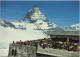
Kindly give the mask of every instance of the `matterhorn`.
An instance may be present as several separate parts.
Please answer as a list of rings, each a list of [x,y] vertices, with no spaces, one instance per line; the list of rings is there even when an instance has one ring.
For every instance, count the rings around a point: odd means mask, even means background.
[[[25,16],[23,20],[25,22],[29,23],[33,23],[38,27],[35,29],[48,29],[52,27],[56,27],[56,24],[53,24],[47,20],[47,18],[40,10],[37,5],[34,5],[34,7],[28,11],[28,12]]]
[[[16,22],[10,22],[2,20],[4,21],[2,22],[0,22],[1,26],[14,28],[17,29],[23,29],[24,30],[29,29],[42,30],[51,28],[56,27],[56,24],[52,23],[49,21],[48,20],[46,16],[41,12],[37,5],[34,5],[33,8],[28,11],[24,18],[24,19],[21,20]],[[11,26],[12,24],[13,26],[14,27]],[[6,22],[8,23],[5,23]],[[5,24],[6,24],[6,25],[5,26]]]
[[[80,28],[79,26],[80,25],[80,23],[79,25],[76,25],[75,26],[74,28],[73,25],[69,26],[63,26],[61,27],[57,25],[56,24],[49,21],[45,15],[45,14],[42,13],[40,9],[37,5],[35,5],[26,13],[28,14],[25,14],[24,18],[18,21],[14,22],[15,21],[11,22],[10,22],[6,20],[0,20],[0,27],[11,28],[25,30],[50,30],[63,31],[70,31],[75,30],[80,30]],[[76,29],[76,26],[79,27]]]
[[[29,20],[34,20],[32,21],[41,20],[45,21],[46,19],[45,15],[41,12],[37,5],[33,5],[35,6],[31,9],[29,11],[25,16],[24,19],[24,21]]]

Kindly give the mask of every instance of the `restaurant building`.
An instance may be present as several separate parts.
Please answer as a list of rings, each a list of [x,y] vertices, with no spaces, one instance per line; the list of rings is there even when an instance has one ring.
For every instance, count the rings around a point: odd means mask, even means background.
[[[52,40],[61,41],[65,41],[69,42],[70,41],[75,42],[79,42],[80,38],[80,36],[79,31],[46,31],[45,33],[50,36],[50,37]]]

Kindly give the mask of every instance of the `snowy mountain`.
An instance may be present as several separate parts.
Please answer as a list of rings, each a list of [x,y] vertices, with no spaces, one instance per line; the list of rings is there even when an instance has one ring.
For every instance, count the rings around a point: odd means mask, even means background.
[[[54,27],[56,27],[56,24],[53,24],[47,20],[46,16],[41,12],[37,5],[33,5],[35,6],[31,9],[29,11],[25,16],[23,20],[24,22],[33,23],[36,25],[38,29],[46,29]]]
[[[47,29],[50,30],[61,31],[80,31],[80,27],[79,26],[75,26],[71,25],[72,26],[56,26],[58,27]]]
[[[9,22],[5,20],[0,20],[0,26],[7,27],[16,28],[15,25],[10,22]]]
[[[28,11],[29,12],[25,15],[24,19],[21,20],[16,22],[11,22],[3,20],[0,20],[0,26],[2,26],[8,28],[20,29],[25,30],[57,30],[57,31],[61,30],[62,32],[62,30],[67,31],[76,30],[80,30],[80,24],[77,24],[69,26],[62,26],[62,27],[55,25],[57,24],[51,23],[51,22],[47,20],[47,18],[40,10],[37,5],[34,5],[34,7]]]
[[[41,12],[37,5],[33,5],[35,6],[31,9],[29,11],[25,16],[24,19],[24,21],[28,21],[29,20],[34,22],[40,19],[41,20],[45,21],[46,19],[45,15]]]
[[[56,24],[49,22],[45,16],[40,10],[37,6],[36,4],[32,9],[31,8],[25,16],[24,19],[21,20],[17,22],[9,22],[4,20],[0,20],[0,25],[6,27],[11,27],[17,29],[24,29],[22,30],[31,29],[35,29],[33,30],[37,29],[36,30],[40,29],[38,30],[43,29],[47,29],[51,28],[56,27]]]
[[[80,31],[80,23],[76,24],[68,26],[62,26],[61,28],[65,31],[73,31],[77,30]]]
[[[46,17],[40,10],[37,5],[33,5],[35,6],[31,9],[29,11],[25,16],[23,20],[24,22],[33,23],[37,26],[37,29],[48,29],[54,27],[56,27],[56,24],[53,24],[48,21]]]
[[[80,31],[80,22],[79,24],[76,24],[69,26],[75,29]]]
[[[63,26],[59,27],[61,28],[65,31],[75,31],[76,29],[69,26]]]

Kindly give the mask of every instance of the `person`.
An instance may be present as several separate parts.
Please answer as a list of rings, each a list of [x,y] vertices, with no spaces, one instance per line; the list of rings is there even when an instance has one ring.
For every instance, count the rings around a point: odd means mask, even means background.
[[[43,42],[43,49],[45,49],[45,44]]]
[[[74,46],[73,51],[78,51],[78,48],[77,43],[74,43]]]
[[[20,45],[22,45],[22,41],[20,39]]]
[[[20,42],[17,42],[17,44],[20,44]]]
[[[30,46],[32,46],[33,45],[31,40],[30,42]]]
[[[21,43],[24,45],[24,42]]]
[[[65,47],[65,49],[69,51],[70,49],[69,50],[70,44],[68,41],[67,44]]]
[[[29,46],[30,44],[29,40],[28,42],[27,40],[26,45]]]
[[[14,40],[13,43],[14,45]]]
[[[35,42],[36,52],[37,53],[38,46],[37,42]]]
[[[12,44],[14,46],[15,45],[14,42],[14,40]]]
[[[16,56],[17,52],[15,48],[14,52],[14,56]]]
[[[13,48],[11,54],[13,57],[14,53],[14,49]]]
[[[15,51],[13,48],[12,50],[12,54],[11,52],[12,56],[16,56],[17,52],[15,48]]]
[[[40,41],[40,47],[42,47],[42,44],[41,46],[42,42],[42,38]]]

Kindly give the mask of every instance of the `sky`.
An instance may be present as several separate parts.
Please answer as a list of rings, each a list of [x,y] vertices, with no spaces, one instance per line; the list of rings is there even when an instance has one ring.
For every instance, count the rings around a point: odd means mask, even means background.
[[[18,21],[24,18],[25,15],[36,3],[40,9],[50,22],[54,23],[60,26],[67,26],[71,25],[76,24],[79,22],[79,2],[77,1],[2,1],[0,6],[1,6],[0,12],[1,10],[0,19],[4,19],[10,21]]]

